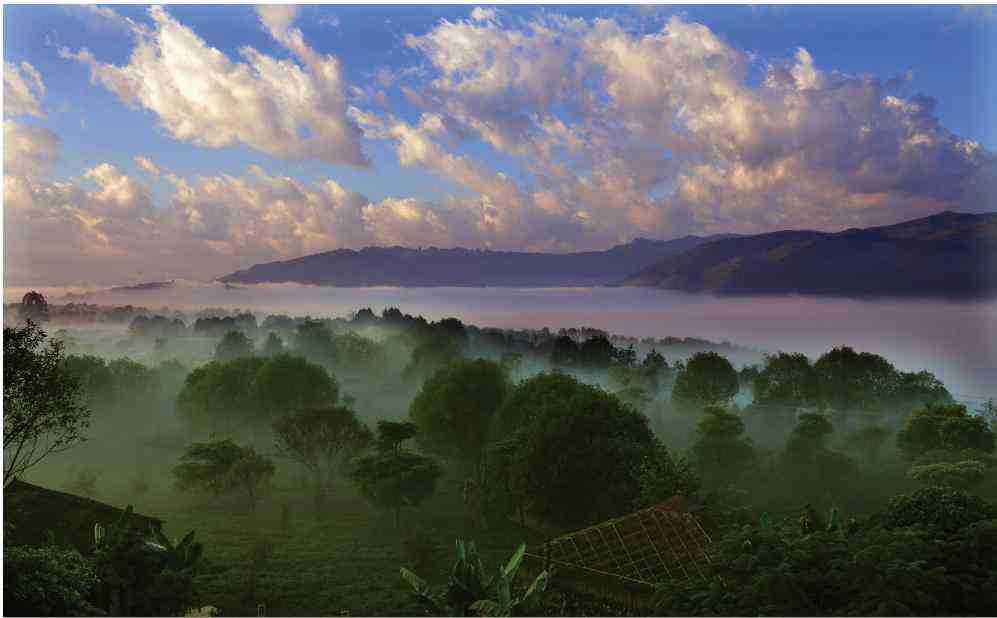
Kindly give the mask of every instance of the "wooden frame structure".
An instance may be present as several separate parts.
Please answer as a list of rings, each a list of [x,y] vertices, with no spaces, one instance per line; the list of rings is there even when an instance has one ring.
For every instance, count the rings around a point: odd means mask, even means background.
[[[652,603],[656,586],[664,581],[706,576],[704,567],[710,563],[710,538],[693,514],[676,510],[668,502],[643,509],[554,539],[539,547],[530,548],[526,553],[524,563],[532,573],[548,567],[555,573],[552,583],[570,588],[584,594],[604,596],[631,606],[646,606]]]

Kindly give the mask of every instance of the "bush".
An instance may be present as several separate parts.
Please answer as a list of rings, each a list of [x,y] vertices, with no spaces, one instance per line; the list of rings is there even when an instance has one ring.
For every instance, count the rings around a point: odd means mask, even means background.
[[[893,528],[923,524],[943,531],[952,532],[982,520],[997,517],[997,507],[977,496],[959,490],[946,487],[934,486],[921,489],[911,494],[894,497],[881,515],[883,525],[888,528]]]
[[[27,546],[6,546],[3,550],[4,576],[4,615],[45,616],[98,615],[98,610],[88,601],[88,597],[97,583],[97,576],[88,562],[75,549],[49,544],[41,547]]]

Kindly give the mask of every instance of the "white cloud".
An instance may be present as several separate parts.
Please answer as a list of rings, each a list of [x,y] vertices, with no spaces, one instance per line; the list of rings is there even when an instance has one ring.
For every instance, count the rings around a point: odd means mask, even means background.
[[[241,143],[267,154],[286,159],[316,159],[335,164],[369,165],[360,143],[360,133],[346,116],[345,87],[336,57],[317,53],[304,42],[300,30],[293,28],[294,6],[259,7],[261,21],[270,33],[293,53],[299,62],[271,57],[247,46],[239,50],[243,61],[234,61],[205,42],[195,32],[172,17],[161,7],[149,8],[154,28],[133,32],[136,43],[128,63],[123,66],[101,63],[86,48],[76,52],[60,49],[61,54],[90,66],[92,80],[101,83],[128,105],[146,108],[158,115],[161,126],[177,139],[216,149]]]
[[[562,214],[563,221],[585,220],[587,233],[578,243],[624,240],[638,234],[666,236],[693,231],[756,231],[784,227],[839,228],[915,217],[945,208],[975,208],[980,186],[995,165],[993,155],[944,129],[934,114],[934,102],[926,97],[900,98],[891,91],[910,76],[885,81],[820,70],[813,56],[801,47],[791,61],[773,60],[761,85],[748,80],[748,66],[756,60],[703,25],[672,15],[659,32],[636,34],[613,19],[575,20],[548,14],[506,25],[483,20],[443,21],[426,35],[408,37],[407,44],[422,53],[436,75],[427,85],[409,92],[409,99],[434,114],[457,135],[471,134],[519,161],[533,184],[505,194],[533,193],[536,210]],[[444,176],[443,168],[473,168],[475,162],[434,157],[430,148],[407,148],[401,139],[398,152],[403,163],[424,154],[424,164]],[[490,201],[499,214],[520,207],[500,197]],[[577,228],[553,226],[555,233],[578,234]]]
[[[21,62],[20,65],[4,61],[4,116],[28,114],[40,117],[45,117],[40,101],[46,92],[46,88],[41,76],[35,67],[27,62]]]
[[[135,162],[145,171],[157,177],[160,176],[161,172],[160,168],[148,158],[141,155],[138,155],[134,157]]]
[[[6,176],[21,176],[33,178],[46,175],[58,155],[60,140],[53,132],[44,128],[25,125],[7,118],[4,122],[4,171]]]
[[[497,14],[496,10],[492,8],[475,7],[470,14],[471,20],[479,22],[493,20],[496,18]]]

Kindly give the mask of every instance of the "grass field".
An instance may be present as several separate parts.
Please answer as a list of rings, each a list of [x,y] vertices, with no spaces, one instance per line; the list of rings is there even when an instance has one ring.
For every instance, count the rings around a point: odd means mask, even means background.
[[[454,540],[459,537],[476,540],[488,570],[509,558],[519,543],[543,542],[535,534],[510,522],[481,532],[464,519],[457,477],[442,478],[436,495],[420,508],[403,511],[401,525],[396,529],[389,514],[370,507],[347,481],[343,480],[318,514],[308,491],[276,484],[253,514],[238,496],[181,495],[166,491],[148,494],[135,501],[138,511],[164,519],[167,534],[174,538],[194,529],[205,548],[204,561],[197,583],[203,604],[216,605],[224,615],[255,615],[257,604],[264,604],[267,615],[425,615],[423,610],[399,575],[400,566],[412,567],[402,544],[406,535],[419,532],[431,541],[430,569],[418,573],[432,583],[444,583],[454,558]],[[273,547],[269,557],[259,561],[254,585],[252,573],[253,554],[266,543]],[[284,504],[288,512],[286,529],[282,523]]]

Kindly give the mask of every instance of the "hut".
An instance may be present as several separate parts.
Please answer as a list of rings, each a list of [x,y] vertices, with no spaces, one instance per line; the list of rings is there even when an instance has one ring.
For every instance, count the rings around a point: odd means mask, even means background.
[[[5,544],[18,545],[39,545],[47,542],[51,533],[57,542],[69,544],[85,555],[92,554],[95,545],[94,532],[96,523],[107,529],[114,524],[124,515],[124,510],[95,500],[38,486],[14,478],[4,489],[4,510]],[[162,529],[163,523],[160,519],[132,513],[132,525],[138,530]]]
[[[657,585],[668,580],[706,577],[705,568],[711,560],[709,549],[711,539],[693,514],[678,509],[674,500],[656,505],[555,538],[540,546],[528,548],[523,560],[527,573],[534,574],[545,568],[550,568],[554,575],[551,583],[587,595],[599,596],[633,607],[652,607]]]

